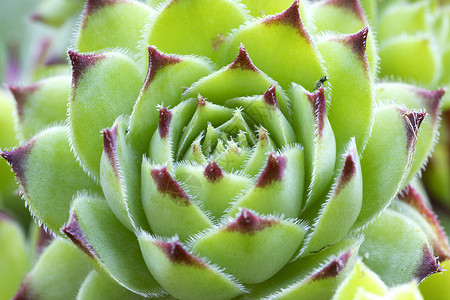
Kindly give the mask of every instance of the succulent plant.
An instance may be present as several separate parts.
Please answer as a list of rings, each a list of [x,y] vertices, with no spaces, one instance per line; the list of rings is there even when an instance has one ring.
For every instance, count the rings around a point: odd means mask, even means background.
[[[30,140],[14,150],[1,152],[14,171],[24,198],[33,216],[59,237],[48,247],[17,293],[16,298],[59,299],[137,298],[156,296],[189,299],[272,298],[337,299],[410,296],[420,300],[417,282],[442,269],[435,257],[442,261],[450,256],[449,244],[435,216],[411,181],[422,168],[434,144],[443,90],[429,90],[405,84],[387,83],[376,86],[378,60],[376,40],[358,1],[334,0],[310,4],[298,1],[181,0],[140,2],[128,0],[88,0],[69,56],[72,66],[72,77],[48,78],[30,86],[13,88],[21,137]],[[62,123],[64,108],[68,104],[67,123]]]

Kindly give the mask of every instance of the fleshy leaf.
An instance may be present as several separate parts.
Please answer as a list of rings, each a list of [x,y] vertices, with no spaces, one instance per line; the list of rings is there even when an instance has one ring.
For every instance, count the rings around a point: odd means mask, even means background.
[[[130,143],[139,156],[147,151],[153,133],[156,129],[158,124],[158,116],[156,108],[157,105],[164,105],[165,107],[174,106],[180,103],[180,98],[185,89],[190,86],[196,81],[212,72],[213,68],[212,64],[205,60],[197,57],[168,55],[162,53],[152,46],[148,46],[148,71],[138,99],[134,107],[130,123],[130,128],[129,137]],[[164,95],[163,99],[160,95]]]
[[[72,92],[69,104],[69,118],[70,138],[76,154],[81,163],[95,178],[99,178],[100,160],[102,152],[102,137],[98,134],[102,129],[110,127],[118,116],[122,114],[130,114],[133,106],[138,96],[140,86],[144,77],[135,63],[125,55],[116,53],[84,54],[68,51],[72,64]]]
[[[175,174],[178,179],[185,184],[191,193],[195,196],[197,201],[202,204],[205,210],[210,212],[217,220],[223,215],[225,210],[229,207],[231,201],[252,182],[249,178],[236,174],[231,174],[223,171],[214,161],[210,161],[205,167],[195,166],[188,164],[178,164],[175,170]]]
[[[258,177],[254,185],[237,200],[228,212],[230,216],[235,216],[240,208],[248,208],[260,213],[268,215],[271,214],[283,214],[288,218],[294,218],[298,217],[302,205],[304,177],[304,161],[303,152],[299,145],[294,147],[288,148],[279,155],[272,153],[269,156],[266,165]]]
[[[141,39],[142,31],[148,18],[154,12],[150,7],[138,1],[128,0],[87,0],[85,8],[75,40],[75,46],[78,51],[85,52],[93,51],[108,48],[113,48],[118,47],[126,49],[135,49]]]
[[[25,236],[18,222],[1,211],[0,212],[0,245],[2,245],[0,260],[0,282],[3,282],[0,286],[0,299],[11,299],[14,294],[19,288],[21,281],[25,275],[29,267],[29,259],[27,251],[27,246]]]
[[[33,214],[46,226],[55,233],[59,233],[59,229],[67,220],[73,195],[78,191],[84,189],[98,191],[99,188],[92,179],[86,175],[76,161],[70,149],[65,127],[60,126],[47,129],[39,134],[22,146],[9,152],[4,152],[0,154],[8,161],[15,173],[21,188],[22,193]]]
[[[306,232],[306,229],[300,225],[291,222],[269,217],[260,217],[246,209],[243,209],[236,219],[220,228],[207,233],[193,242],[192,251],[202,257],[205,257],[235,276],[244,283],[252,284],[262,282],[270,278],[283,267],[291,258],[301,243]]]
[[[187,251],[179,241],[166,242],[159,240],[145,234],[139,235],[139,242],[147,265],[152,274],[165,290],[175,297],[185,299],[230,299],[236,297],[244,292],[243,287],[229,276],[197,257]]]
[[[301,252],[302,255],[310,255],[319,252],[325,248],[337,242],[346,235],[356,220],[359,214],[361,206],[363,193],[363,181],[359,156],[354,139],[348,145],[347,153],[344,156],[344,162],[339,176],[335,179],[334,184],[327,199],[320,209],[318,216],[315,220],[310,233],[305,241],[305,245]]]
[[[9,87],[16,101],[16,109],[17,113],[19,134],[22,139],[29,139],[45,127],[53,123],[62,122],[66,119],[67,103],[70,95],[71,81],[70,77],[64,76],[56,76],[35,83],[31,85],[21,87],[13,86]]]
[[[403,185],[406,178],[410,171],[414,154],[415,146],[419,127],[425,116],[425,112],[410,111],[406,111],[393,105],[388,105],[380,108],[376,111],[374,119],[374,124],[370,140],[364,152],[361,162],[361,166],[363,174],[363,203],[361,208],[361,212],[355,224],[356,227],[366,224],[383,210],[397,194]]]
[[[422,123],[418,133],[415,153],[412,168],[405,182],[410,182],[413,177],[424,167],[436,142],[438,130],[440,114],[439,106],[445,93],[443,89],[432,91],[409,85],[398,83],[381,83],[376,86],[377,101],[387,103],[393,100],[397,103],[401,103],[410,109],[422,110],[425,109],[427,116]]]
[[[384,283],[379,276],[363,264],[361,260],[358,260],[355,265],[353,269],[347,277],[338,288],[332,300],[340,300],[355,299],[355,297],[360,290],[363,290],[370,293],[374,295],[383,296],[386,294],[388,289]]]
[[[301,19],[299,9],[299,1],[296,0],[287,10],[277,15],[268,17],[264,19],[258,19],[241,27],[236,31],[233,34],[226,50],[226,62],[232,61],[235,51],[241,43],[245,45],[245,47],[257,67],[281,84],[282,87],[286,88],[293,82],[299,83],[307,89],[312,90],[317,80],[327,74],[322,66],[320,56],[316,48]]]
[[[86,253],[92,260],[97,270],[101,271],[119,284],[132,291],[143,296],[155,295],[162,292],[161,288],[148,271],[146,267],[140,251],[136,236],[120,223],[112,212],[105,200],[99,197],[93,196],[86,196],[80,195],[74,200],[71,210],[71,216],[68,223],[60,230],[70,238],[75,245]]]
[[[144,38],[148,44],[155,45],[164,52],[189,55],[190,54],[196,54],[208,57],[215,62],[219,61],[221,47],[224,42],[226,36],[233,29],[244,23],[248,18],[243,8],[233,1],[225,0],[207,1],[209,0],[170,0],[165,3],[157,12],[150,22]]]
[[[183,240],[189,236],[212,226],[212,223],[202,210],[195,204],[187,193],[173,177],[165,166],[160,167],[152,165],[147,159],[144,159],[142,165],[142,195],[143,207],[148,221],[153,232],[160,236],[170,237],[174,235],[178,235]]]
[[[124,226],[133,231],[141,227],[147,230],[148,226],[142,207],[140,182],[140,173],[139,160],[137,160],[132,150],[125,139],[128,120],[120,116],[116,121],[111,129],[103,129],[104,143],[104,148],[100,164],[100,182],[106,199],[111,209]]]
[[[391,39],[389,39],[380,45],[379,55],[380,57],[380,76],[393,76],[400,78],[404,81],[422,82],[428,85],[432,85],[436,84],[441,74],[441,64],[439,52],[431,36],[420,34],[410,36],[404,35]]]
[[[96,300],[100,299],[121,300],[125,299],[130,300],[142,300],[147,298],[134,293],[121,286],[115,282],[108,278],[93,270],[86,278],[81,286],[76,299],[79,300]]]
[[[250,12],[253,17],[258,17],[266,15],[270,15],[281,12],[285,10],[292,5],[293,0],[279,0],[275,1],[269,0],[241,0],[240,2],[244,4]]]
[[[447,270],[441,273],[436,273],[431,275],[421,282],[419,286],[420,291],[424,298],[424,299],[443,300],[447,300],[449,292],[449,287],[448,283],[450,279],[450,271],[447,269],[450,264],[450,260],[446,260],[441,263],[441,267]]]
[[[363,258],[363,262],[372,270],[379,275],[384,282],[389,286],[393,286],[408,282],[413,279],[415,279],[420,282],[429,275],[442,270],[437,262],[428,243],[425,235],[419,226],[412,220],[394,211],[388,209],[383,213],[377,219],[364,230],[365,239],[360,248],[360,254]]]
[[[25,278],[19,290],[13,299],[17,300],[26,299],[46,299],[50,300],[71,299],[76,294],[84,279],[89,273],[92,268],[84,256],[71,244],[64,239],[58,238],[46,249],[32,270]]]
[[[323,196],[327,189],[334,173],[336,153],[336,144],[335,137],[326,113],[326,105],[325,92],[323,87],[314,93],[309,93],[305,89],[298,85],[294,84],[289,92],[291,97],[292,121],[292,125],[297,137],[297,141],[303,145],[305,156],[305,184],[308,188],[307,199],[305,205],[307,207]]]
[[[328,112],[328,116],[336,138],[337,155],[343,153],[345,146],[351,137],[355,137],[357,147],[362,152],[370,135],[373,119],[373,108],[374,102],[373,79],[368,63],[366,52],[366,43],[368,32],[368,27],[352,35],[346,35],[338,37],[329,37],[320,41],[318,47],[325,61],[332,90],[331,106]]]

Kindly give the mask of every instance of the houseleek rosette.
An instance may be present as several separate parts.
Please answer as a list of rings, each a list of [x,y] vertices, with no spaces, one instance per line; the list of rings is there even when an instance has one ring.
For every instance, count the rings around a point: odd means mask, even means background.
[[[204,0],[152,1],[148,5],[134,1],[88,1],[72,49],[68,53],[72,66],[72,77],[48,78],[30,87],[16,88],[18,123],[23,137],[35,136],[15,150],[1,153],[14,170],[25,199],[35,217],[59,237],[26,279],[15,298],[33,297],[46,299],[72,297],[91,299],[109,296],[131,298],[169,295],[180,299],[221,298],[284,298],[345,299],[349,295],[394,297],[409,293],[420,296],[415,283],[441,269],[434,257],[448,258],[449,248],[438,221],[410,182],[426,161],[436,136],[439,104],[444,93],[405,85],[389,85],[383,90],[385,97],[375,97],[377,58],[375,39],[358,1],[329,1],[308,6],[300,1],[258,1]],[[49,108],[62,106],[55,93],[69,90],[67,126],[54,124]],[[86,254],[95,271],[74,253],[68,239]],[[49,274],[59,274],[53,278],[60,291],[48,287]],[[367,280],[359,280],[361,272],[371,272]]]

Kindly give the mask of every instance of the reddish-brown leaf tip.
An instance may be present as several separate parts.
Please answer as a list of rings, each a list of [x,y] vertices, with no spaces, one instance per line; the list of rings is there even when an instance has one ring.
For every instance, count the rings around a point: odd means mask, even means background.
[[[231,223],[227,225],[225,230],[234,232],[238,232],[244,234],[251,234],[269,227],[273,226],[277,221],[273,219],[262,218],[254,214],[247,209],[243,209],[238,217]]]
[[[272,106],[278,108],[278,104],[276,94],[276,87],[273,83],[269,88],[264,94],[263,97],[266,103],[270,106]]]
[[[358,0],[329,0],[325,2],[321,5],[332,5],[337,7],[341,7],[351,11],[355,16],[357,16],[360,21],[365,24],[366,20],[364,12]]]
[[[356,155],[357,155],[353,148],[351,149],[347,155],[345,159],[344,165],[342,169],[341,173],[336,186],[336,193],[339,193],[340,189],[344,187],[354,176],[356,172]]]
[[[269,142],[269,138],[267,132],[267,131],[264,127],[260,127],[258,134],[258,140],[261,147],[264,147]]]
[[[323,87],[322,87],[313,94],[307,93],[307,97],[313,109],[313,112],[315,116],[315,122],[317,133],[319,137],[322,137],[324,125],[325,124],[326,108],[326,103],[324,89]]]
[[[78,220],[78,216],[74,213],[70,217],[68,224],[61,228],[61,232],[65,234],[74,244],[89,256],[94,259],[96,259],[97,255],[94,249],[87,239],[80,225]]]
[[[31,94],[33,93],[39,88],[40,84],[39,83],[35,83],[30,85],[21,87],[17,86],[10,85],[9,88],[16,102],[17,111],[20,123],[21,122],[23,121],[23,110]]]
[[[159,117],[158,128],[161,140],[167,137],[169,133],[170,123],[172,118],[172,114],[171,111],[164,107],[159,108]]]
[[[170,261],[177,264],[184,264],[192,266],[201,267],[206,267],[206,264],[201,260],[195,256],[189,253],[182,245],[179,241],[168,242],[160,241],[156,241],[156,245],[162,250]]]
[[[434,254],[439,257],[439,261],[450,259],[450,248],[447,237],[444,231],[436,217],[430,208],[425,202],[421,195],[417,192],[415,188],[409,185],[399,194],[398,199],[406,203],[416,210],[428,223],[436,235],[436,238],[432,240],[433,246]]]
[[[68,50],[68,55],[71,61],[72,67],[72,83],[73,87],[76,87],[78,82],[83,75],[88,69],[92,67],[99,61],[105,57],[103,53],[93,54],[80,54],[74,51]]]
[[[149,63],[148,68],[147,74],[144,83],[144,90],[147,90],[158,72],[159,71],[167,66],[175,64],[181,62],[181,59],[177,57],[164,54],[160,52],[153,46],[148,46]]]
[[[401,109],[400,108],[400,113],[404,114],[403,115],[403,120],[405,128],[406,133],[407,145],[407,150],[409,151],[414,148],[415,144],[417,140],[417,134],[420,126],[426,115],[426,111],[408,111]]]
[[[337,257],[330,262],[324,267],[312,276],[312,280],[320,280],[332,277],[336,277],[339,275],[346,265],[351,255],[351,251],[348,251]]]
[[[302,37],[309,41],[310,41],[310,37],[302,23],[299,11],[299,0],[295,0],[291,6],[285,11],[277,15],[268,18],[264,20],[264,24],[270,25],[275,24],[282,24],[286,25],[291,26],[297,30]]]
[[[85,10],[85,15],[87,16],[91,15],[97,11],[98,10],[106,6],[112,5],[117,3],[121,3],[128,2],[125,0],[87,0]]]
[[[256,182],[256,187],[262,188],[272,184],[277,181],[281,181],[283,177],[286,166],[286,158],[283,156],[278,156],[272,152],[269,156],[266,166]]]
[[[38,256],[42,253],[47,246],[52,242],[54,238],[53,234],[52,234],[48,232],[41,226],[38,230],[38,235],[36,245],[35,254]]]
[[[349,35],[343,37],[343,42],[350,46],[352,50],[357,56],[362,63],[363,61],[364,67],[367,71],[368,69],[367,50],[367,40],[369,29],[370,28],[366,27],[365,28],[355,34]]]
[[[11,167],[15,174],[17,179],[25,193],[27,192],[26,185],[26,179],[25,172],[27,159],[32,149],[34,144],[34,140],[32,139],[25,144],[11,151],[5,151],[0,153],[0,154],[8,163]]]
[[[175,179],[171,176],[167,168],[164,166],[158,169],[154,169],[151,171],[151,175],[156,185],[159,192],[163,194],[166,194],[175,199],[180,199],[184,202],[185,206],[190,204],[188,195],[185,192]]]
[[[245,48],[242,44],[239,49],[239,52],[235,60],[229,65],[229,69],[235,69],[248,70],[252,71],[257,72],[259,71],[255,65],[254,65]]]
[[[118,130],[117,126],[112,127],[114,128],[109,129],[105,129],[102,131],[103,135],[104,147],[104,151],[108,158],[110,164],[113,168],[116,175],[117,176],[119,176],[119,172],[117,164],[116,149],[117,132]]]
[[[36,300],[40,299],[39,295],[32,291],[30,284],[30,279],[29,275],[27,275],[22,282],[16,294],[10,299],[13,300]]]
[[[414,86],[410,86],[414,92],[418,95],[424,100],[424,104],[426,108],[427,112],[427,113],[431,115],[433,119],[433,122],[437,122],[437,117],[439,113],[439,109],[441,101],[446,92],[445,89],[433,90],[429,90],[421,88]]]
[[[433,257],[432,251],[429,246],[425,243],[423,246],[423,251],[422,260],[419,265],[414,275],[419,282],[420,282],[430,275],[431,275],[438,272],[442,272],[443,270],[434,256]]]
[[[198,108],[201,108],[206,106],[206,102],[204,98],[199,94],[198,97]]]
[[[217,164],[215,161],[211,161],[205,168],[204,172],[203,173],[208,182],[216,182],[223,178],[225,176],[224,175],[221,169]]]

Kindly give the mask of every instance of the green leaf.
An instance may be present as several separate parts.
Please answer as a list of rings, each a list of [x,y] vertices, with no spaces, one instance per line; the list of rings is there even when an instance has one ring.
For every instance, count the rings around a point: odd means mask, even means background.
[[[92,176],[99,179],[100,161],[102,150],[102,139],[99,132],[103,129],[111,126],[117,117],[122,114],[130,114],[134,104],[139,94],[139,90],[144,77],[139,68],[130,58],[123,54],[113,52],[96,54],[79,54],[75,52],[69,51],[69,56],[72,62],[73,75],[72,80],[72,93],[69,105],[69,120],[70,138],[76,154],[81,163]]]
[[[355,34],[336,37],[328,37],[323,39],[319,42],[318,47],[325,61],[329,77],[329,81],[332,87],[332,92],[331,105],[328,111],[328,116],[336,138],[336,146],[338,155],[342,153],[351,137],[355,137],[357,147],[362,152],[364,149],[371,132],[373,117],[374,94],[373,87],[373,78],[368,63],[366,52],[366,43],[368,32],[368,27]]]
[[[87,0],[85,8],[75,40],[75,46],[78,51],[87,52],[108,48],[113,48],[117,47],[125,49],[136,49],[142,38],[142,31],[148,19],[154,12],[150,7],[138,1],[128,0]]]
[[[401,109],[394,105],[381,106],[375,113],[374,122],[371,137],[363,154],[361,161],[361,165],[363,177],[363,201],[360,214],[355,224],[355,228],[363,225],[369,222],[381,212],[391,201],[398,193],[405,182],[406,177],[409,173],[414,155],[417,134],[419,127],[425,116],[425,112],[410,111]]]
[[[16,102],[18,122],[19,135],[21,139],[29,139],[47,126],[56,123],[61,123],[66,120],[67,105],[70,94],[71,80],[70,76],[58,76],[45,79],[27,86],[20,87],[10,86],[10,89],[14,97]]]
[[[146,234],[140,234],[139,241],[143,255],[149,269],[158,282],[163,286],[165,290],[176,298],[185,299],[231,299],[243,293],[244,291],[243,287],[232,278],[218,269],[217,267],[212,266],[201,259],[188,252],[179,241],[166,242],[156,239]]]
[[[24,280],[14,299],[44,299],[48,300],[75,299],[76,294],[86,276],[90,273],[91,266],[81,252],[75,248],[72,244],[63,239],[59,238],[52,242],[41,256],[34,267]]]
[[[253,284],[262,282],[270,278],[287,264],[301,243],[306,233],[306,228],[300,224],[271,217],[261,217],[244,208],[236,219],[195,239],[191,247],[192,251],[202,257],[205,257],[235,276],[244,283]]]
[[[405,283],[415,279],[419,282],[429,275],[442,270],[434,257],[425,235],[419,226],[411,219],[394,211],[388,209],[383,213],[377,219],[364,230],[365,239],[360,248],[360,254],[363,258],[363,262],[372,270],[379,275],[384,282],[389,286],[393,286]]]
[[[78,291],[77,300],[96,300],[100,299],[121,300],[125,299],[130,300],[142,300],[146,298],[130,291],[108,278],[93,270],[89,274],[81,286],[80,290]]]
[[[230,33],[232,29],[237,28],[249,18],[242,7],[234,1],[226,0],[170,0],[160,7],[148,25],[144,38],[147,44],[156,46],[164,52],[186,55],[195,54],[208,57],[215,62],[220,62],[221,47],[224,41],[226,35]]]
[[[158,125],[157,105],[162,105],[166,107],[176,106],[181,102],[180,98],[185,89],[199,79],[210,74],[213,70],[213,66],[207,60],[191,56],[183,56],[167,55],[160,52],[153,46],[148,46],[148,71],[138,99],[133,109],[130,124],[130,129],[128,137],[133,148],[139,156],[147,152],[151,138]],[[197,97],[196,93],[193,97]]]
[[[136,158],[131,148],[125,140],[128,119],[119,116],[112,128],[103,130],[104,142],[104,148],[100,164],[100,182],[106,199],[112,211],[125,227],[132,231],[134,231],[140,228],[148,229],[148,225],[142,208],[140,178],[140,160]]]
[[[25,236],[21,227],[16,221],[7,215],[0,211],[0,245],[2,245],[0,252],[0,282],[2,283],[0,286],[0,299],[11,299],[19,288],[20,284],[29,268],[29,257],[27,251],[27,246]]]
[[[79,195],[73,202],[71,210],[71,216],[67,224],[61,229],[72,241],[75,244],[89,256],[97,269],[119,284],[132,291],[143,296],[154,296],[162,292],[161,288],[150,274],[146,267],[140,251],[136,236],[120,223],[114,215],[105,200],[99,197],[84,195]]]
[[[28,142],[22,146],[9,152],[3,152],[1,155],[8,161],[15,173],[25,199],[35,217],[56,234],[59,234],[59,229],[67,220],[69,216],[70,203],[74,194],[81,189],[99,191],[99,188],[92,179],[87,176],[76,161],[71,151],[67,137],[66,127],[56,126],[43,131]]]
[[[301,19],[299,11],[299,2],[295,1],[287,10],[280,14],[262,19],[258,19],[241,27],[233,33],[225,51],[225,60],[227,63],[232,61],[235,55],[235,51],[241,43],[244,45],[255,65],[278,82],[285,89],[293,82],[299,83],[307,89],[312,90],[317,80],[326,74],[319,54]]]
[[[320,251],[327,247],[336,243],[346,235],[356,220],[359,214],[361,206],[363,194],[363,180],[359,156],[354,139],[352,139],[348,146],[346,154],[343,156],[344,162],[340,173],[336,178],[328,196],[326,201],[322,204],[318,215],[315,219],[311,231],[305,241],[305,245],[300,254],[303,255],[311,255]]]

